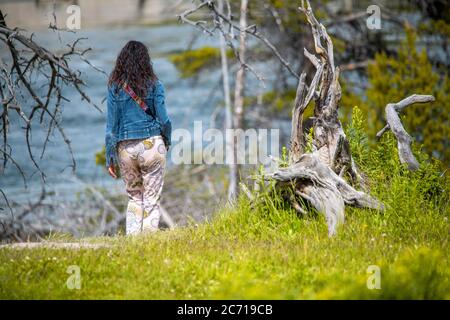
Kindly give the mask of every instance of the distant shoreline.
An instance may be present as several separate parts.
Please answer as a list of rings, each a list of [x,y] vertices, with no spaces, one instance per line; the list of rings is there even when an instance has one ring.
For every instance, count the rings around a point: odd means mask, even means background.
[[[91,29],[96,27],[115,26],[143,25],[154,26],[177,24],[176,13],[187,9],[190,3],[173,0],[148,0],[142,2],[142,7],[138,7],[140,2],[133,0],[97,0],[93,1],[81,0],[77,2],[80,9],[81,29]],[[1,9],[6,18],[6,23],[11,27],[16,27],[36,31],[48,28],[49,24],[54,24],[55,14],[56,18],[56,25],[62,29],[66,28],[66,21],[71,15],[69,8],[73,3],[66,1],[56,1],[55,9],[53,6],[53,1],[8,1],[3,0]]]

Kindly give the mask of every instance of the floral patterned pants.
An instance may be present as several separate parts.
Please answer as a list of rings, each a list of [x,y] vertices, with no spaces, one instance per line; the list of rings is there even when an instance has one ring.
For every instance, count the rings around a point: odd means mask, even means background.
[[[154,231],[158,230],[160,215],[160,197],[162,189],[166,159],[166,148],[163,140],[161,136],[155,136],[145,139],[127,140],[119,142],[118,147],[118,151],[119,165],[122,177],[125,183],[126,189],[129,199],[126,216],[126,234],[131,235],[146,231]]]

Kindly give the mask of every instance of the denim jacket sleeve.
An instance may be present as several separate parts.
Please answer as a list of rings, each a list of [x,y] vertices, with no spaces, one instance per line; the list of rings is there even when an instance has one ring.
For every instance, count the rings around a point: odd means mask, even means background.
[[[156,84],[155,93],[155,111],[161,125],[161,133],[169,145],[171,144],[171,137],[172,125],[169,117],[168,116],[165,104],[165,91],[162,82],[158,80]]]
[[[119,117],[117,113],[117,108],[115,104],[114,97],[113,87],[108,88],[107,107],[107,113],[106,132],[105,136],[106,158],[106,165],[108,168],[110,164],[118,164],[116,146],[118,138],[118,127]]]

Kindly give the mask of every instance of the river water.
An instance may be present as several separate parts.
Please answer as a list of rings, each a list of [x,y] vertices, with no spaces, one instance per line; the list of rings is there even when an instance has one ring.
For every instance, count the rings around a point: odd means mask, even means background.
[[[81,42],[81,48],[93,48],[87,57],[92,64],[104,70],[108,75],[114,64],[116,56],[123,45],[131,39],[139,40],[145,43],[150,49],[156,73],[166,86],[166,102],[174,129],[181,128],[191,129],[194,120],[209,122],[211,114],[221,100],[221,87],[217,85],[220,78],[219,70],[203,73],[196,81],[180,79],[177,70],[167,57],[170,53],[186,49],[197,31],[189,26],[172,24],[164,26],[136,26],[102,27],[80,31],[75,35],[68,33],[58,34],[52,31],[36,32],[35,40],[51,50],[58,50],[73,36],[89,38]],[[115,181],[108,176],[103,168],[95,164],[95,153],[102,149],[104,142],[105,119],[106,114],[95,109],[86,102],[81,100],[73,88],[66,88],[63,95],[71,100],[62,104],[62,124],[67,135],[71,142],[76,162],[76,176],[86,182],[120,191],[123,184],[119,181]],[[11,200],[22,203],[34,198],[40,193],[40,181],[29,159],[24,141],[24,130],[19,128],[12,120],[9,142],[13,149],[13,155],[25,171],[29,181],[26,190],[19,173],[10,162],[0,179],[0,187]],[[55,130],[44,157],[38,162],[48,177],[45,189],[54,191],[57,195],[63,197],[73,195],[78,188],[72,177],[70,155],[59,134]],[[94,102],[104,110],[106,109],[106,86],[107,76],[94,70],[83,62],[74,60],[70,67],[80,70],[87,85],[84,89]],[[32,138],[33,150],[39,160],[45,131],[35,126]],[[206,45],[217,46],[217,40],[204,36],[198,38],[194,47]],[[5,48],[1,46],[1,56],[8,56]],[[218,89],[211,98],[210,94],[214,87]]]

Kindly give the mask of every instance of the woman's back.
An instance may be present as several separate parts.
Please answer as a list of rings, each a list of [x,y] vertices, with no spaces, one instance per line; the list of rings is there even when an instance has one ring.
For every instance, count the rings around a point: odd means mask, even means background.
[[[159,207],[160,196],[162,189],[167,150],[170,144],[171,128],[171,123],[166,111],[164,86],[155,75],[147,48],[140,42],[130,40],[120,52],[108,83],[107,116],[105,140],[106,150],[106,162],[109,173],[117,179],[116,167],[119,166],[126,188],[129,200],[127,208],[126,223],[126,234],[136,234],[147,230],[154,231],[158,230],[160,214]]]
[[[158,79],[155,84],[150,86],[146,96],[143,100],[148,108],[146,113],[130,95],[123,88],[119,87],[115,84],[110,87],[108,91],[108,106],[114,109],[115,116],[118,120],[116,132],[117,132],[117,141],[145,138],[150,136],[163,135],[167,140],[170,145],[170,130],[167,128],[170,123],[166,110],[163,84]]]

